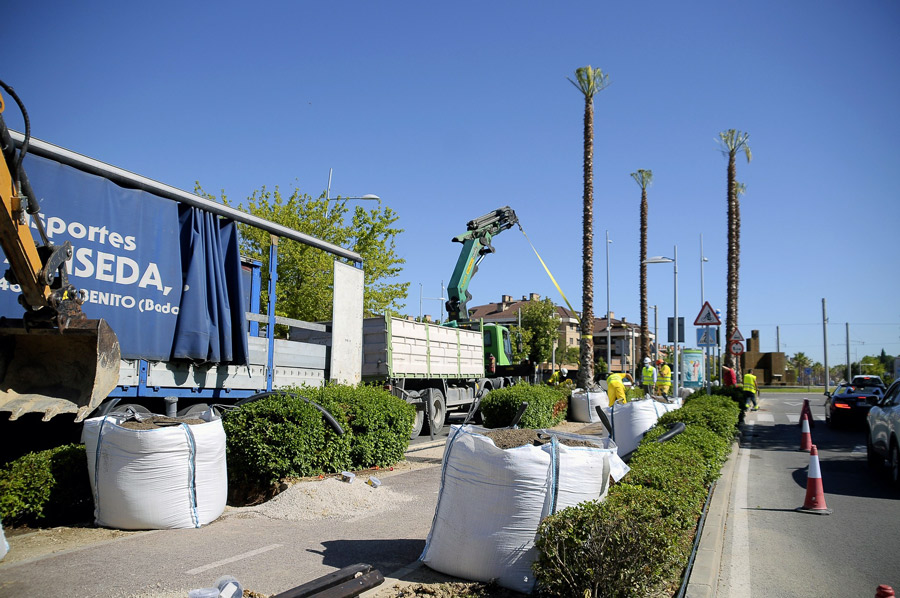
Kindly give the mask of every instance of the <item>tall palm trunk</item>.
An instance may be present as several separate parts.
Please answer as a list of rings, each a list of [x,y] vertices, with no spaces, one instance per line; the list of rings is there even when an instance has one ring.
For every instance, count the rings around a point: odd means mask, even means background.
[[[601,69],[594,69],[590,65],[576,69],[576,80],[569,79],[585,97],[584,117],[583,154],[583,306],[581,320],[580,361],[577,382],[580,387],[587,389],[593,386],[593,245],[593,117],[593,96],[608,85],[608,76],[603,73]]]
[[[580,362],[578,381],[580,388],[589,388],[593,380],[593,106],[592,97],[585,96],[584,125],[583,168],[583,306],[581,324]]]
[[[639,257],[640,271],[640,295],[641,329],[640,363],[650,356],[649,327],[647,290],[647,271],[646,267],[648,230],[648,213],[647,188],[652,181],[652,171],[640,169],[630,175],[641,186],[640,229],[640,253]]]

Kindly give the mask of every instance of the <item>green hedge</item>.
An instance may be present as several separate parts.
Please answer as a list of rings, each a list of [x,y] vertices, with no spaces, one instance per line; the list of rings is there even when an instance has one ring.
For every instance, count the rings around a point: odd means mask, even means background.
[[[528,406],[519,423],[520,428],[540,429],[553,427],[565,419],[568,407],[569,391],[543,385],[530,385],[521,383],[515,385],[493,390],[482,400],[480,409],[484,419],[484,427],[493,428],[505,427],[510,425],[522,402],[527,402]]]
[[[654,595],[672,595],[677,588],[690,552],[696,525],[711,482],[716,478],[731,449],[740,411],[729,396],[691,396],[682,408],[665,414],[647,434],[630,461],[631,470],[621,482],[612,486],[605,502],[592,501],[566,509],[544,520],[538,531],[537,545],[539,556],[534,568],[541,591],[548,596],[631,597]],[[686,421],[685,432],[662,444],[653,442],[668,429],[667,423]]]
[[[84,445],[70,444],[48,450],[26,454],[0,468],[0,518],[6,524],[37,523],[43,525],[52,525],[90,521],[93,511],[93,498],[88,475],[86,454]]]
[[[223,418],[227,437],[227,453],[230,484],[260,489],[272,486],[284,478],[305,477],[351,469],[390,465],[401,459],[408,445],[414,414],[414,408],[380,388],[369,386],[330,385],[321,388],[305,387],[285,389],[281,394],[273,395],[231,411]],[[346,432],[340,436],[329,426],[321,412],[301,397],[307,398],[329,411]]]

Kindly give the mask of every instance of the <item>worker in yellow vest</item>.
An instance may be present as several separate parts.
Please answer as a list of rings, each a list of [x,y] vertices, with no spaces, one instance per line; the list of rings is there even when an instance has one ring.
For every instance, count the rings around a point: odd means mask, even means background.
[[[645,357],[643,361],[643,367],[641,371],[641,385],[646,394],[653,394],[657,381],[657,370],[653,366],[649,357]]]
[[[747,372],[743,378],[743,386],[742,386],[745,398],[745,408],[750,409],[751,401],[753,405],[752,410],[757,411],[759,410],[758,403],[758,394],[757,377],[751,373]]]
[[[658,371],[657,386],[656,394],[667,398],[671,387],[672,373],[671,368],[662,359],[658,359],[656,363]]]
[[[619,400],[624,403],[627,403],[626,391],[623,383],[623,379],[633,380],[632,376],[628,373],[612,373],[607,378],[607,392],[609,400],[609,406],[611,407]]]

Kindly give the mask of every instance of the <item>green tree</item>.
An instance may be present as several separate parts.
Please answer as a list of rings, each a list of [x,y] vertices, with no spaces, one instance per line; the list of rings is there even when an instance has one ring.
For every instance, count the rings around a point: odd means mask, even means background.
[[[513,353],[513,363],[520,363],[525,360],[529,359],[531,345],[532,333],[530,329],[514,325],[509,327],[511,337]]]
[[[647,187],[651,184],[653,175],[651,170],[644,170],[640,169],[635,172],[631,173],[631,177],[636,181],[641,188],[640,221],[640,253],[639,257],[640,273],[640,299],[641,321],[641,353],[640,358],[642,363],[644,358],[650,357],[649,323],[647,289],[647,269],[646,265],[647,255],[648,217]]]
[[[589,65],[576,69],[576,80],[568,79],[584,95],[583,158],[583,305],[581,320],[580,361],[577,383],[581,388],[589,388],[593,383],[593,204],[593,153],[594,135],[593,124],[594,118],[593,97],[608,85],[608,75],[603,73],[601,69],[594,69]]]
[[[738,326],[739,263],[740,259],[740,227],[739,184],[736,178],[736,156],[739,152],[743,151],[749,164],[752,158],[748,133],[731,129],[719,133],[722,153],[728,158],[727,181],[727,237],[728,241],[727,262],[726,307],[727,311],[726,320],[726,338],[731,338]],[[736,367],[736,357],[728,352],[725,363],[730,367]]]
[[[803,380],[802,376],[805,376],[805,368],[812,366],[812,360],[802,352],[797,352],[789,359],[789,363],[792,369],[796,370],[798,383]]]
[[[288,197],[277,187],[271,191],[265,186],[251,194],[244,205],[235,206],[243,211],[359,253],[363,257],[364,283],[364,314],[368,316],[389,311],[398,311],[403,307],[409,284],[395,281],[406,261],[397,255],[395,248],[395,236],[404,231],[394,226],[399,216],[389,207],[380,205],[368,210],[357,205],[351,215],[345,201],[330,206],[321,195],[317,200],[295,188]],[[330,320],[333,294],[333,264],[336,257],[322,250],[282,237],[278,242],[278,282],[276,292],[276,315],[309,321]],[[242,254],[263,262],[262,305],[268,305],[268,266],[271,237],[268,232],[246,225],[240,225]],[[217,198],[204,192],[199,186],[195,191],[211,199]],[[223,191],[221,201],[227,205],[232,205]]]
[[[529,301],[522,308],[522,328],[529,332],[528,358],[536,364],[551,360],[553,346],[558,337],[559,320],[555,317],[556,307],[548,297],[538,301]]]

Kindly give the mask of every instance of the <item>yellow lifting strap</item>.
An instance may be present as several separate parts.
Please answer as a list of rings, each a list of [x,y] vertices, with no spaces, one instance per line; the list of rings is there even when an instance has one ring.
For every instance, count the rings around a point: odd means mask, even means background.
[[[529,243],[538,259],[565,302],[568,308],[578,322],[580,323],[580,319],[568,300],[565,294],[557,282],[544,261],[533,244],[527,236],[520,222],[518,226],[523,235]]]

